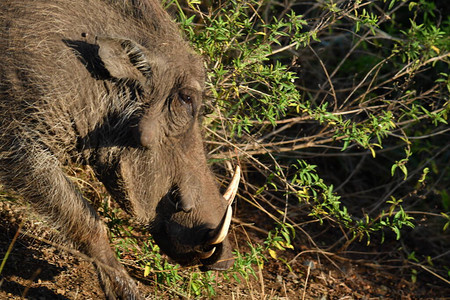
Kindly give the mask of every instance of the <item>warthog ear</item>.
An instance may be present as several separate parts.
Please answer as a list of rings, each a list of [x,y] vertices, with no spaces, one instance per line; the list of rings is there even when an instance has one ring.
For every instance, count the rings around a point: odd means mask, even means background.
[[[144,83],[146,79],[150,77],[152,73],[152,70],[150,62],[145,53],[142,46],[132,40],[97,36],[96,38],[96,42],[99,46],[99,55],[106,68],[113,77],[120,79],[132,79]]]

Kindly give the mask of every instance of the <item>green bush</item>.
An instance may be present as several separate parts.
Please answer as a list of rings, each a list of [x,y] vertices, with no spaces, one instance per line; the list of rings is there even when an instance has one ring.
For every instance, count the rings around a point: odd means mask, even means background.
[[[238,0],[232,1],[173,1],[165,2],[177,11],[180,23],[195,49],[206,59],[208,72],[204,120],[211,160],[218,168],[227,166],[227,160],[246,165],[249,175],[239,199],[260,208],[278,223],[299,229],[305,220],[313,219],[341,228],[342,238],[333,245],[346,249],[355,241],[383,243],[387,237],[392,240],[421,238],[431,233],[440,241],[433,251],[425,252],[419,261],[425,264],[426,256],[439,258],[448,245],[449,207],[448,187],[450,182],[448,114],[450,110],[449,48],[450,18],[444,14],[445,2],[436,0],[338,1],[327,0],[318,2]],[[432,229],[420,237],[424,217]],[[435,270],[446,276],[444,264]],[[413,251],[405,246],[404,250],[408,256]]]

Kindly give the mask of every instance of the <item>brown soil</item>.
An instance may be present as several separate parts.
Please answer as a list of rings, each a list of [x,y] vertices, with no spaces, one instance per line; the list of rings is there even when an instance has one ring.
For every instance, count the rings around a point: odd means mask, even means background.
[[[258,278],[251,277],[248,281],[243,280],[239,283],[235,281],[218,280],[217,294],[216,299],[367,299],[450,299],[450,286],[438,280],[418,280],[415,284],[411,283],[411,278],[400,276],[391,270],[374,265],[369,267],[366,259],[363,262],[337,256],[332,254],[322,255],[309,251],[303,246],[296,245],[296,250],[279,252],[279,256],[290,262],[292,273],[281,260],[268,259],[261,270],[254,266]],[[52,299],[104,299],[94,268],[90,263],[72,252],[65,251],[63,247],[47,241],[50,237],[48,228],[36,221],[25,221],[0,277],[0,299],[24,299],[35,299],[39,300]],[[3,258],[15,235],[24,216],[24,210],[14,202],[0,200],[0,258]],[[139,287],[149,299],[185,298],[170,290],[156,290],[151,276],[144,278],[141,270],[129,266],[129,270],[139,283]],[[250,251],[246,246],[248,240],[253,244],[263,243],[264,235],[245,227],[236,225],[233,234],[236,244],[241,252]],[[295,256],[303,251],[304,255]],[[28,216],[27,220],[34,220]]]

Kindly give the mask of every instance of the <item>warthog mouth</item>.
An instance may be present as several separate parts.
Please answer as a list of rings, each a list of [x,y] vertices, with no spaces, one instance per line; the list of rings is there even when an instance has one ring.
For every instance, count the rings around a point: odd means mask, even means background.
[[[183,265],[187,265],[200,264],[209,269],[221,270],[229,267],[230,263],[221,263],[221,260],[225,260],[232,261],[231,254],[225,252],[231,252],[226,238],[230,227],[232,216],[232,203],[236,195],[240,178],[240,168],[238,166],[229,186],[223,196],[227,204],[225,212],[216,228],[208,228],[204,225],[195,226],[194,228],[185,226],[180,222],[171,221],[167,219],[163,221],[164,226],[159,226],[152,234],[163,252],[167,254],[170,258]],[[189,214],[195,214],[192,208],[180,206],[182,202],[174,189],[170,191],[166,199],[175,209],[179,213],[183,214],[182,209],[189,218]],[[227,246],[223,247],[226,242]]]

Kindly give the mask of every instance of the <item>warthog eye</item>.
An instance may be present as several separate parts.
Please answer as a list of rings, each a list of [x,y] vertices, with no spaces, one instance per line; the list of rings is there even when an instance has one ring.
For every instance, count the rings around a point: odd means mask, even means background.
[[[194,104],[193,97],[185,93],[180,93],[182,92],[178,93],[178,98],[181,103],[186,109],[190,115],[194,116],[195,114],[195,109]]]
[[[187,104],[191,104],[192,102],[192,100],[191,96],[181,93],[179,95],[180,100],[185,103]]]

